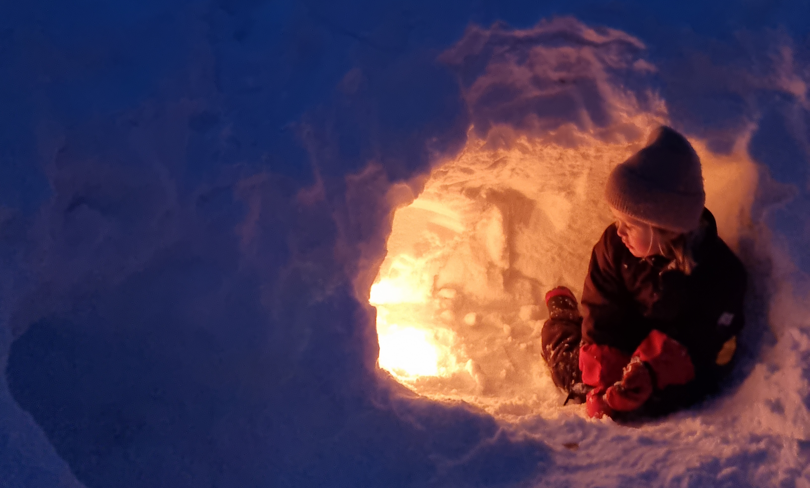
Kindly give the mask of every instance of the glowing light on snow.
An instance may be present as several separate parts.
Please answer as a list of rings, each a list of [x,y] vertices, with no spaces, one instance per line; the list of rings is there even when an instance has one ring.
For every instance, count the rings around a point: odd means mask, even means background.
[[[373,305],[382,305],[396,303],[412,303],[421,301],[418,293],[413,289],[405,285],[389,280],[384,280],[371,286],[369,302]]]
[[[452,339],[449,333],[427,320],[418,325],[414,319],[420,317],[428,303],[425,292],[420,289],[420,279],[412,277],[417,270],[409,270],[401,268],[395,274],[399,279],[383,279],[373,285],[370,294],[370,303],[378,308],[377,329],[380,351],[378,361],[379,367],[387,370],[401,381],[408,381],[427,376],[435,377],[447,375],[455,363],[449,345]]]
[[[380,349],[379,366],[389,371],[399,380],[412,382],[422,377],[449,377],[459,368],[453,347],[455,335],[441,317],[446,321],[448,314],[437,308],[434,290],[437,263],[441,263],[451,248],[447,246],[466,228],[458,213],[442,202],[425,198],[421,198],[396,213],[393,233],[397,236],[389,242],[389,253],[370,292],[369,303],[377,307],[377,331]]]
[[[436,344],[431,341],[427,330],[411,326],[402,327],[396,324],[388,324],[387,319],[390,312],[384,305],[411,304],[422,302],[422,297],[414,283],[409,283],[407,270],[400,259],[393,274],[400,279],[383,279],[371,286],[369,302],[378,307],[377,331],[380,350],[378,361],[379,367],[387,370],[400,380],[407,380],[422,376],[437,376],[439,372],[439,351]]]
[[[380,353],[379,358],[379,366],[390,371],[400,378],[404,378],[419,376],[437,376],[439,372],[439,352],[436,346],[430,341],[428,332],[412,327],[401,327],[394,325],[387,328],[386,333],[379,336]]]

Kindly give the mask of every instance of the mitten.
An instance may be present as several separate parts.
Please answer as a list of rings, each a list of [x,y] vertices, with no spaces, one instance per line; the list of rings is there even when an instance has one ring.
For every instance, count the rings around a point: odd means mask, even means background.
[[[634,356],[624,369],[622,379],[618,382],[608,388],[605,393],[605,401],[610,408],[617,411],[632,411],[642,406],[651,395],[653,391],[653,386],[652,377],[648,368],[640,359],[638,356]]]
[[[589,391],[586,397],[586,410],[589,417],[592,418],[600,419],[605,415],[611,416],[612,412],[606,401],[604,396],[605,392],[605,387],[600,387]]]

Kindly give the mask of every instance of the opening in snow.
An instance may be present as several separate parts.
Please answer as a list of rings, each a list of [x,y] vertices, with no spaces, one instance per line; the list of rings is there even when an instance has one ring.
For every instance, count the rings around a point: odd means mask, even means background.
[[[669,119],[667,105],[651,87],[648,77],[656,69],[640,57],[644,46],[639,40],[610,29],[593,30],[571,19],[561,19],[524,31],[471,28],[460,42],[441,56],[442,61],[457,69],[472,123],[467,144],[460,154],[432,171],[419,198],[395,212],[385,258],[369,292],[369,301],[377,310],[376,326],[380,349],[378,364],[411,390],[430,398],[463,400],[502,416],[558,412],[564,396],[553,385],[540,353],[540,332],[548,313],[542,300],[546,291],[558,285],[567,286],[580,296],[593,245],[613,218],[603,199],[604,185],[611,169],[643,146],[648,132]],[[713,154],[698,135],[686,133],[702,160],[708,207],[715,215],[721,236],[736,251],[740,236],[750,231],[750,208],[758,177],[745,148],[750,136],[739,133],[735,148],[725,156]]]
[[[377,308],[377,328],[380,350],[378,364],[411,390],[431,398],[464,400],[495,414],[510,415],[557,412],[564,396],[554,386],[540,354],[540,331],[547,314],[542,295],[554,286],[565,285],[580,295],[592,247],[613,217],[603,200],[603,186],[612,167],[626,159],[644,141],[610,144],[594,140],[571,148],[521,137],[504,148],[491,149],[481,141],[471,140],[460,156],[432,172],[423,192],[411,204],[396,211],[387,245],[388,253],[370,290],[369,302]],[[757,177],[743,149],[723,158],[712,154],[698,140],[692,140],[702,158],[707,190],[707,206],[715,213],[724,238],[734,248],[745,221]]]

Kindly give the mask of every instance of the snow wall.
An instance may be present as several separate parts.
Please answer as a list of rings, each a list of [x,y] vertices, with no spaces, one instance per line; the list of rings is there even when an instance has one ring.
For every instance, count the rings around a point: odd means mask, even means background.
[[[734,19],[750,28],[720,23],[722,8],[689,28],[669,12],[597,10],[575,5],[566,8],[410,5],[338,7],[322,4],[221,1],[175,3],[123,2],[114,9],[98,5],[4,5],[0,23],[0,98],[0,177],[2,282],[0,359],[8,366],[0,394],[0,476],[5,486],[389,486],[809,486],[810,329],[808,319],[809,225],[808,48],[791,22],[805,17],[801,6],[760,12],[741,8]],[[665,120],[692,137],[704,161],[710,209],[752,273],[751,305],[738,376],[722,396],[692,410],[635,429],[584,419],[579,410],[532,404],[496,417],[466,402],[440,403],[415,396],[376,367],[375,309],[365,301],[385,256],[395,210],[410,203],[430,185],[431,171],[473,168],[482,176],[490,159],[506,153],[512,169],[560,170],[539,184],[559,186],[541,197],[526,178],[521,182],[541,234],[578,229],[574,249],[588,248],[582,227],[596,233],[606,217],[593,192],[612,164],[638,147],[650,125]],[[563,255],[556,268],[524,251],[522,272],[551,281],[579,274],[579,252]],[[594,206],[593,215],[563,217],[562,209],[579,198]],[[585,22],[569,17],[535,23],[555,13],[574,13]],[[579,193],[576,184],[585,167],[591,176]],[[789,26],[771,30],[759,18]],[[507,18],[522,29],[492,23]]]

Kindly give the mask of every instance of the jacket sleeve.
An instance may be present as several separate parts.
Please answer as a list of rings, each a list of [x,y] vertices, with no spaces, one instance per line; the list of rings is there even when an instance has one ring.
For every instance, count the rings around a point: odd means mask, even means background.
[[[639,342],[627,337],[628,329],[633,330],[627,312],[632,306],[632,301],[619,270],[620,263],[616,258],[616,243],[618,237],[614,226],[610,226],[605,232],[600,240],[594,247],[583,291],[582,304],[584,309],[582,330],[583,334],[583,342],[580,352],[579,363],[584,383],[595,387],[609,386],[621,378],[623,368],[629,361],[634,345]]]
[[[624,337],[629,317],[628,311],[633,309],[633,300],[627,289],[620,271],[621,263],[616,247],[622,245],[613,224],[605,232],[593,249],[585,282],[581,301],[584,310],[583,319],[583,342],[608,345],[630,354],[643,337],[634,342]]]
[[[582,373],[582,380],[585,384],[596,387],[607,387],[622,379],[623,369],[628,363],[631,358],[617,349],[607,345],[602,345],[590,343],[581,345],[579,357],[579,367]]]

